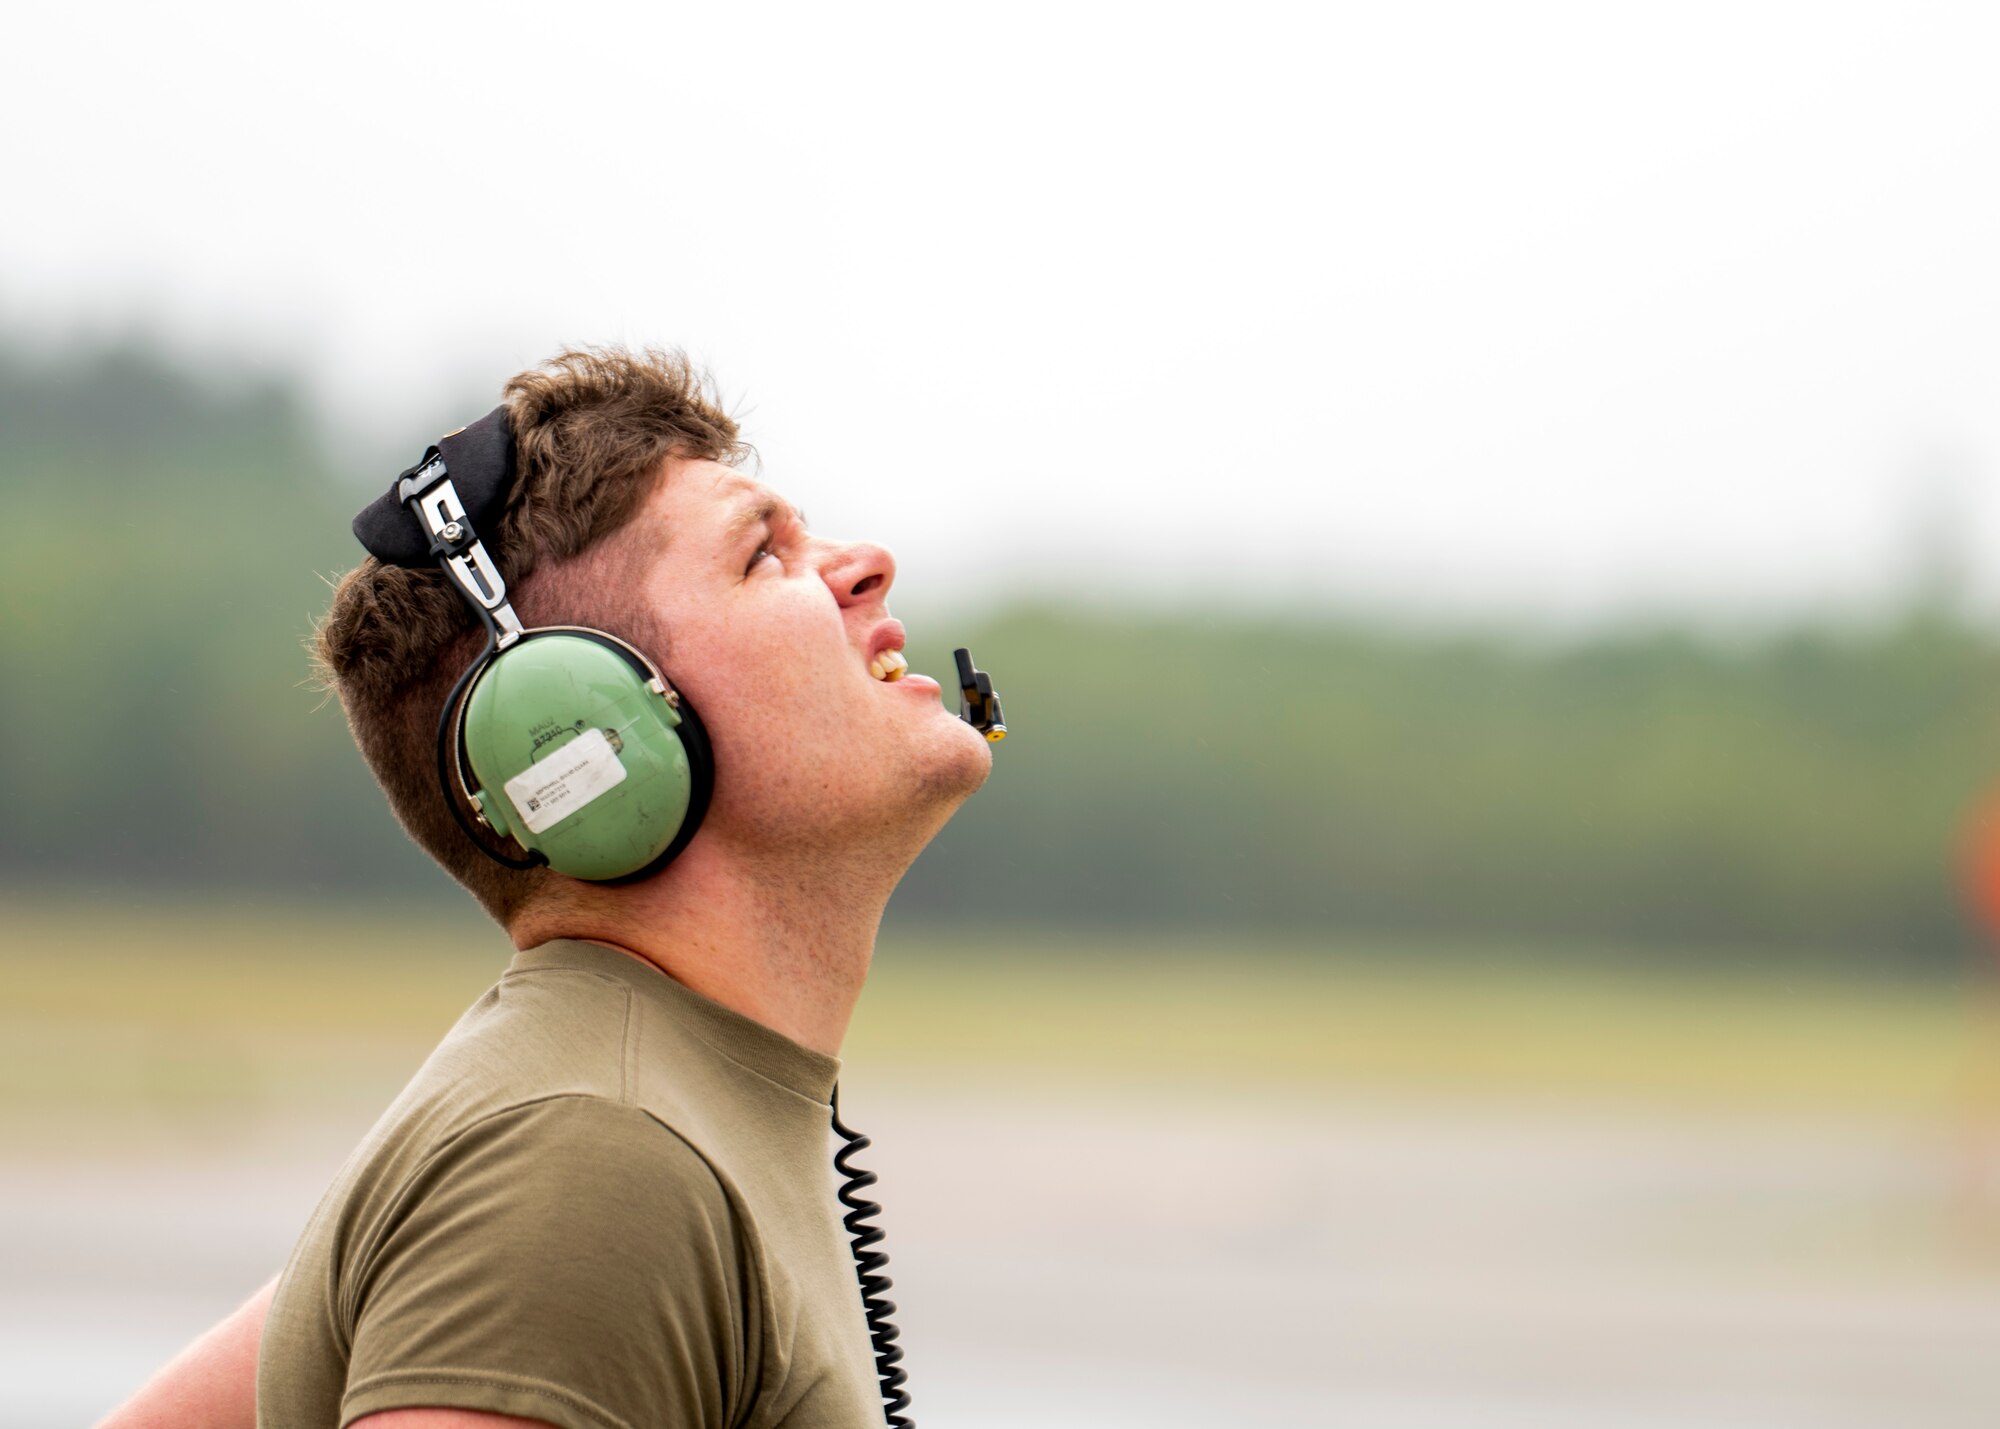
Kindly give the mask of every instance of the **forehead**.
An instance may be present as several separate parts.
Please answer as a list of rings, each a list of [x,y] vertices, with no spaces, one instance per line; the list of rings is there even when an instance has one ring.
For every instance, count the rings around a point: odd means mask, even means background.
[[[746,474],[713,461],[672,461],[644,501],[638,519],[651,528],[651,536],[657,547],[684,546],[712,547],[733,528],[740,529],[746,511],[780,503],[774,494]]]
[[[806,518],[767,486],[745,473],[712,460],[672,459],[635,520],[635,531],[659,560],[707,563],[758,540],[765,526],[780,527],[788,516],[803,531]]]
[[[697,526],[723,541],[731,541],[762,525],[789,518],[803,527],[806,518],[780,495],[741,471],[713,462],[691,464],[681,475],[678,483],[671,479],[665,485],[682,485],[685,496],[676,514],[683,520],[693,517]]]
[[[650,495],[650,503],[658,507],[672,507],[679,515],[692,516],[703,510],[725,510],[733,504],[749,497],[768,494],[750,475],[715,461],[670,458]]]
[[[705,516],[724,521],[744,508],[774,504],[781,509],[789,509],[783,498],[745,472],[711,461],[674,462],[653,493],[653,504],[683,520]]]

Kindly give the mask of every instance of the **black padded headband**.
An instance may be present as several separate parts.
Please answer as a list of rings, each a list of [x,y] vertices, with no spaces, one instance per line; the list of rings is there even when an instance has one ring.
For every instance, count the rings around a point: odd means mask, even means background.
[[[437,557],[419,521],[413,520],[400,489],[404,480],[421,470],[435,454],[441,456],[471,527],[497,549],[498,526],[516,476],[514,440],[504,407],[498,408],[475,422],[439,440],[416,465],[399,474],[386,493],[364,508],[353,520],[352,532],[368,552],[384,563],[414,568],[430,568]]]

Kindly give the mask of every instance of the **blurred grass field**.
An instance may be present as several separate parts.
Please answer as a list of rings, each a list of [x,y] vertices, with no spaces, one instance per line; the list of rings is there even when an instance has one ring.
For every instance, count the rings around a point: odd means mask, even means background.
[[[1719,970],[1637,974],[1619,959],[1500,957],[1341,942],[1009,933],[924,935],[907,929],[886,935],[845,1052],[849,1067],[970,1082],[1107,1085],[1280,1098],[1358,1092],[1864,1115],[1935,1122],[2000,1104],[2000,1017],[1963,986],[1942,983],[1783,979]],[[0,901],[0,1109],[17,1149],[63,1138],[78,1125],[111,1121],[224,1130],[232,1123],[380,1106],[511,956],[504,938],[472,913],[47,898]]]

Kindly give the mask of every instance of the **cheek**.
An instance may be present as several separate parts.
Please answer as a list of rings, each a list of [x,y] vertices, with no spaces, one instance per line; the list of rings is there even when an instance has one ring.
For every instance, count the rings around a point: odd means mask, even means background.
[[[767,628],[754,635],[723,641],[684,643],[683,652],[691,661],[679,676],[700,711],[719,752],[740,750],[761,760],[782,759],[788,750],[813,745],[830,709],[850,697],[851,679],[816,643],[783,639],[778,631]]]
[[[762,597],[680,607],[671,621],[669,674],[696,705],[721,757],[726,750],[757,759],[783,758],[780,746],[817,745],[816,729],[835,706],[851,703],[867,673],[851,649],[830,591],[796,587],[759,593]]]

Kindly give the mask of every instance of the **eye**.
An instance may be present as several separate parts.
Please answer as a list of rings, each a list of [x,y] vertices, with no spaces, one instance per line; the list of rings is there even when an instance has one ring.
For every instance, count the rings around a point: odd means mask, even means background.
[[[746,576],[759,565],[765,558],[776,559],[776,553],[770,549],[768,543],[754,552],[745,570]]]

